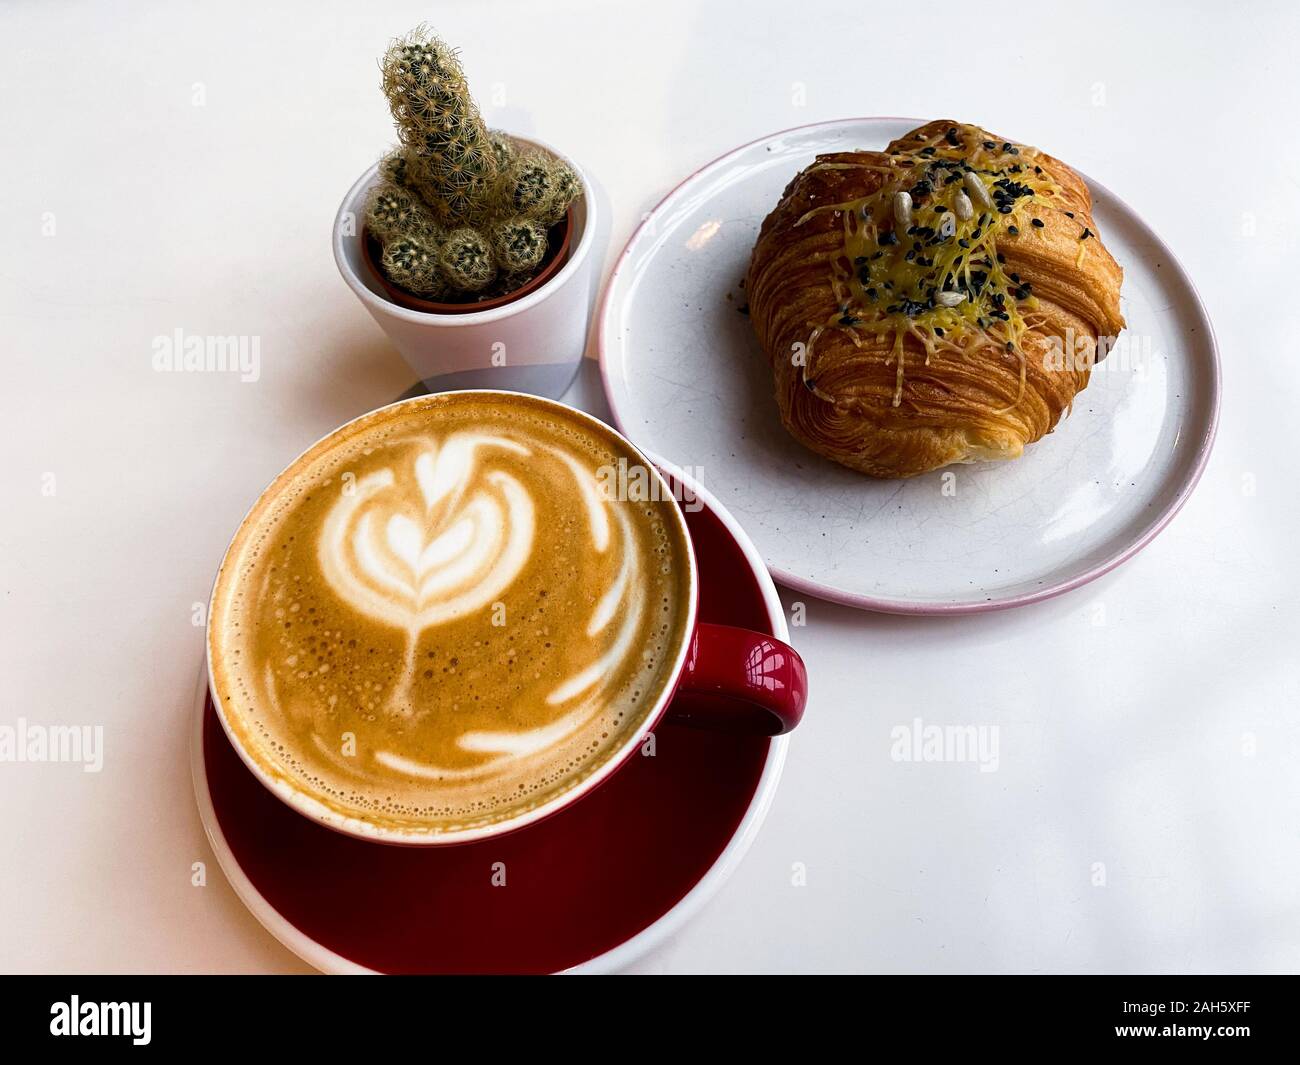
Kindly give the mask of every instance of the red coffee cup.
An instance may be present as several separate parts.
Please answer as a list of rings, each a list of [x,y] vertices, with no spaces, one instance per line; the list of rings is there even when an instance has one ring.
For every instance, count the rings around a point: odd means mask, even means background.
[[[675,499],[678,505],[669,509],[678,522],[690,565],[689,599],[683,639],[672,653],[672,679],[642,721],[597,769],[566,791],[514,817],[489,824],[435,833],[375,824],[338,812],[283,778],[268,772],[245,746],[237,729],[227,721],[209,657],[209,687],[223,727],[238,755],[259,780],[293,809],[335,830],[364,839],[404,845],[455,845],[513,832],[563,809],[592,791],[641,750],[651,732],[664,720],[686,726],[772,736],[792,730],[801,719],[807,698],[807,673],[798,653],[776,637],[740,628],[698,621],[698,561],[681,508],[696,505],[688,487],[675,480],[676,492],[651,460],[623,437],[626,449],[644,468],[636,483],[658,500]],[[561,403],[529,396],[529,402],[553,406],[569,416],[590,422],[604,433],[615,432],[592,416]],[[477,397],[519,397],[518,393],[475,389]],[[344,425],[321,440],[315,447],[348,428]],[[384,411],[423,399],[419,397],[391,405]],[[210,601],[208,617],[215,615]]]

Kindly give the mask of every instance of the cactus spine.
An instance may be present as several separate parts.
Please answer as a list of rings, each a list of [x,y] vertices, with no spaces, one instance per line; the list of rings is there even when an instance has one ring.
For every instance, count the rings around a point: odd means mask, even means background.
[[[526,281],[546,256],[548,227],[558,223],[581,192],[575,173],[562,161],[534,151],[521,151],[507,135],[487,129],[470,93],[456,52],[422,27],[391,44],[381,62],[384,91],[397,128],[399,147],[380,162],[381,184],[372,190],[366,206],[366,228],[383,246],[382,269],[395,284],[417,295],[504,294]]]

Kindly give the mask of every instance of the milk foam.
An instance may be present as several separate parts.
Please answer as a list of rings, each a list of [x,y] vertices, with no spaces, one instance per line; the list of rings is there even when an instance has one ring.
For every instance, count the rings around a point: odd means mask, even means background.
[[[310,451],[259,501],[228,556],[218,583],[210,639],[225,718],[262,765],[333,809],[377,823],[435,833],[509,818],[576,784],[615,754],[665,688],[683,643],[690,588],[688,556],[673,503],[609,499],[597,471],[630,457],[615,435],[534,400],[451,393],[373,416]]]
[[[386,467],[366,476],[350,493],[342,493],[323,524],[317,547],[321,569],[334,591],[347,603],[378,621],[417,635],[423,629],[487,606],[515,579],[533,551],[534,505],[528,489],[505,472],[477,470],[476,453],[498,448],[528,456],[530,451],[506,438],[453,433],[441,446],[431,437],[408,468]]]

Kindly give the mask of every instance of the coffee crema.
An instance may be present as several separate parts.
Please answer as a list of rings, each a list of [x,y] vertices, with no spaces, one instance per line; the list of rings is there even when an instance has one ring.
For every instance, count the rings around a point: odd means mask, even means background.
[[[643,462],[615,433],[567,409],[522,396],[497,393],[445,393],[389,407],[350,423],[307,452],[265,491],[237,533],[216,580],[208,636],[213,679],[223,718],[250,757],[279,782],[362,825],[422,834],[453,833],[512,820],[564,793],[624,751],[669,684],[684,651],[694,586],[684,529],[672,499],[619,499],[608,490],[608,471]]]

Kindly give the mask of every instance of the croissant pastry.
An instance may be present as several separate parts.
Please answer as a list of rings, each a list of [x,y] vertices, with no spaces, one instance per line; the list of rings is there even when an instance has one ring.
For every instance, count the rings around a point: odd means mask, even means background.
[[[1123,324],[1119,304],[1122,270],[1103,246],[1091,214],[1091,197],[1081,177],[1058,159],[969,125],[943,120],[926,124],[894,141],[883,152],[855,151],[822,155],[792,180],[760,230],[746,280],[752,325],[771,364],[782,422],[795,439],[823,456],[877,478],[909,477],[953,463],[1015,458],[1054,428]]]

